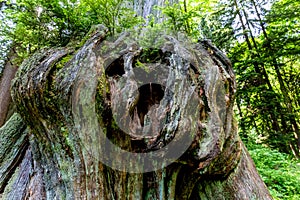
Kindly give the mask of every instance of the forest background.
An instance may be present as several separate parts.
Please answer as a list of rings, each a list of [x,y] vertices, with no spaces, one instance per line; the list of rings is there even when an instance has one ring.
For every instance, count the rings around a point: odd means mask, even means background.
[[[1,8],[0,16],[1,20],[0,24],[0,79],[4,72],[4,64],[8,61],[18,66],[24,60],[40,49],[67,45],[80,47],[84,42],[89,31],[94,25],[103,24],[107,27],[111,37],[125,30],[148,28],[150,36],[163,30],[178,34],[187,34],[193,41],[210,40],[230,58],[235,71],[237,86],[235,111],[239,127],[239,134],[247,146],[259,172],[270,191],[274,199],[300,199],[300,125],[299,121],[300,99],[300,4],[299,0],[217,0],[213,1],[205,0],[183,0],[172,6],[156,7],[156,10],[164,20],[157,20],[152,16],[148,16],[146,21],[125,6],[131,3],[130,0],[28,0],[7,1],[2,0],[0,4]],[[13,59],[9,56],[12,52],[18,54],[17,59]]]

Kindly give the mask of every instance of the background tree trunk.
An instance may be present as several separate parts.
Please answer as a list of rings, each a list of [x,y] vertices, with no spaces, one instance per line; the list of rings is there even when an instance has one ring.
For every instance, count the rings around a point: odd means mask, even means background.
[[[11,104],[11,96],[10,92],[11,82],[14,77],[17,70],[17,66],[15,66],[12,62],[12,61],[15,57],[16,56],[13,50],[9,53],[8,58],[9,58],[4,67],[3,73],[0,79],[0,127],[4,124],[7,119],[13,113],[9,113],[8,115],[9,108]]]
[[[154,19],[155,21],[155,22],[159,23],[163,22],[165,17],[159,9],[155,8],[155,6],[163,7],[164,6],[168,3],[170,5],[175,4],[180,2],[177,0],[168,0],[170,1],[162,0],[145,0],[143,1],[132,1],[132,7],[135,12],[140,16],[142,16],[145,20],[146,24],[150,23],[148,22]]]

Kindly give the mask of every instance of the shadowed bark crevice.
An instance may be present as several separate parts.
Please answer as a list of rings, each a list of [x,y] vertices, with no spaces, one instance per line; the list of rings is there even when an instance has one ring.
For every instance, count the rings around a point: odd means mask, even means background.
[[[142,86],[138,88],[138,95],[134,101],[133,105],[130,109],[130,115],[132,119],[134,119],[136,114],[138,116],[140,123],[142,127],[144,126],[144,122],[145,116],[148,112],[151,107],[156,104],[160,104],[160,102],[164,96],[164,89],[161,85],[153,83],[149,83],[149,84],[142,85]]]
[[[119,58],[110,64],[107,68],[105,72],[107,76],[111,77],[118,76],[123,76],[121,75],[125,74],[124,65],[124,61],[122,57]]]

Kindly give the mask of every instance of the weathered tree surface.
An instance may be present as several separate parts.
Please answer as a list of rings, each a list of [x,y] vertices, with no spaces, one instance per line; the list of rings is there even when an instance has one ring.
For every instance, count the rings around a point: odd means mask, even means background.
[[[12,115],[13,111],[11,111],[10,107],[14,107],[11,104],[11,96],[10,92],[11,82],[14,77],[16,72],[18,68],[12,63],[14,58],[15,58],[15,53],[12,47],[12,49],[8,56],[8,60],[7,60],[3,70],[3,74],[0,74],[0,127],[4,124],[7,119],[8,118]]]
[[[199,199],[272,199],[266,187],[259,176],[251,159],[237,133],[237,129],[233,116],[233,107],[235,88],[235,81],[230,62],[223,54],[208,41],[203,41],[196,44],[188,44],[177,38],[170,36],[162,36],[158,45],[145,47],[129,33],[124,33],[113,39],[107,38],[105,27],[99,26],[88,41],[80,49],[64,48],[43,50],[24,62],[18,71],[12,87],[12,95],[18,111],[0,130],[1,137],[0,162],[0,192],[3,199]],[[167,153],[155,154],[148,160],[144,160],[138,155],[147,155],[165,148]],[[188,146],[175,161],[167,162],[184,145]],[[128,154],[116,153],[117,146],[137,157],[121,157]],[[116,145],[110,147],[105,144],[110,142]],[[133,166],[125,165],[128,160]]]

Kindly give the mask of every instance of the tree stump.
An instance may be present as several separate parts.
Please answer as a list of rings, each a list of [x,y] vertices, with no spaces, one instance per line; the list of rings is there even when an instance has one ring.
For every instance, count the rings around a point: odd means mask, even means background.
[[[108,38],[106,28],[99,25],[87,42],[79,50],[71,47],[42,50],[24,62],[18,71],[12,87],[12,97],[22,118],[15,116],[0,129],[1,136],[9,136],[17,132],[25,143],[19,156],[9,154],[11,158],[4,158],[0,166],[0,184],[2,198],[12,199],[176,199],[271,199],[269,192],[259,176],[251,159],[237,133],[237,128],[233,115],[235,81],[230,62],[223,54],[208,41],[189,43],[177,37],[167,35],[154,38],[150,45],[134,33],[124,33],[114,38]],[[20,131],[19,124],[26,124],[29,128],[24,132]],[[15,163],[4,164],[13,159]]]

